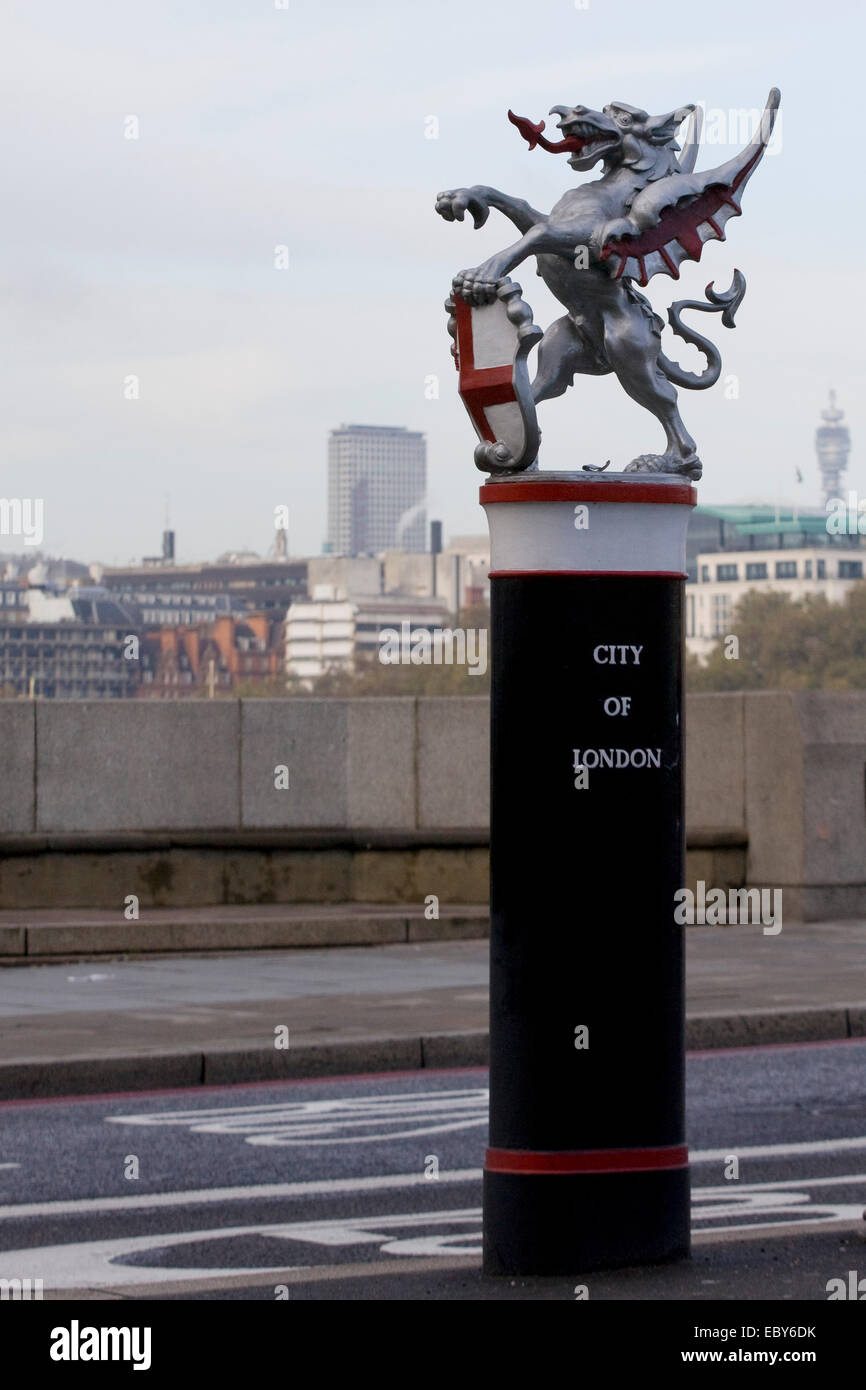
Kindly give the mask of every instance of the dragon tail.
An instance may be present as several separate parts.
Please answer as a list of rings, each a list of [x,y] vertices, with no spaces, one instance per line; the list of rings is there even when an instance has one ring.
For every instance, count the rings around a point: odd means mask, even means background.
[[[668,321],[675,334],[696,347],[705,356],[707,363],[705,370],[699,375],[686,370],[660,352],[658,361],[663,372],[674,385],[689,389],[707,389],[716,383],[721,371],[722,360],[718,349],[712,342],[682,322],[681,315],[684,310],[692,309],[704,312],[721,312],[723,326],[734,328],[734,316],[744,296],[746,288],[745,276],[735,269],[730,289],[723,293],[715,292],[712,281],[705,289],[706,303],[701,301],[677,301],[668,309]]]

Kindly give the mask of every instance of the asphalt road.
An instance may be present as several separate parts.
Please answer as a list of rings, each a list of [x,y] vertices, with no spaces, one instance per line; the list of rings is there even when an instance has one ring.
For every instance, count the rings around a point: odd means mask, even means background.
[[[44,1297],[247,1299],[574,1299],[577,1280],[483,1280],[480,1273],[480,1172],[486,1138],[486,1073],[475,1069],[0,1105],[0,1278],[43,1279]],[[827,1281],[866,1271],[866,1041],[694,1053],[689,1060],[688,1107],[693,1189],[693,1258],[679,1265],[582,1275],[589,1299],[827,1300]],[[738,1159],[739,1177],[726,1179],[732,1155]]]

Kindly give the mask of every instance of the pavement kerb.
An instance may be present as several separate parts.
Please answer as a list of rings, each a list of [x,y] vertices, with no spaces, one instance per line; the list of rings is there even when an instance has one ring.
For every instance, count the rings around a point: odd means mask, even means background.
[[[410,1036],[376,1036],[294,1045],[286,1049],[216,1046],[209,1048],[102,1056],[26,1059],[0,1064],[0,1100],[35,1100],[56,1097],[299,1079],[434,1068],[473,1067],[486,1065],[488,1038],[486,1029]],[[694,1015],[687,1020],[686,1045],[690,1051],[773,1044],[836,1041],[866,1036],[866,1009],[865,1005]]]

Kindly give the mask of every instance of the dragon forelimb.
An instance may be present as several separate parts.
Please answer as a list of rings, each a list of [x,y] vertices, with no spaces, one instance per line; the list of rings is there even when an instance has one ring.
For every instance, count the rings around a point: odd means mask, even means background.
[[[544,220],[545,215],[534,208],[526,201],[501,192],[496,189],[485,186],[479,186],[475,191],[481,194],[488,206],[496,210],[509,219],[518,230],[524,233],[538,223]]]

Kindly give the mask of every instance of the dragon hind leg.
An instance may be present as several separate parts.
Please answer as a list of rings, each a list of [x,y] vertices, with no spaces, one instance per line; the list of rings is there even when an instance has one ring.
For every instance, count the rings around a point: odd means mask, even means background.
[[[701,477],[702,466],[697,454],[695,442],[687,430],[678,411],[676,390],[658,366],[659,342],[651,324],[642,316],[625,320],[620,318],[615,327],[605,338],[605,352],[621,384],[631,398],[648,410],[657,418],[665,432],[667,448],[662,455],[643,454],[637,457],[626,468],[625,472],[653,472],[679,474],[696,479]]]
[[[572,385],[575,374],[606,374],[612,370],[585,341],[571,317],[567,314],[553,323],[545,332],[539,346],[538,369],[531,387],[535,403],[562,395]]]

